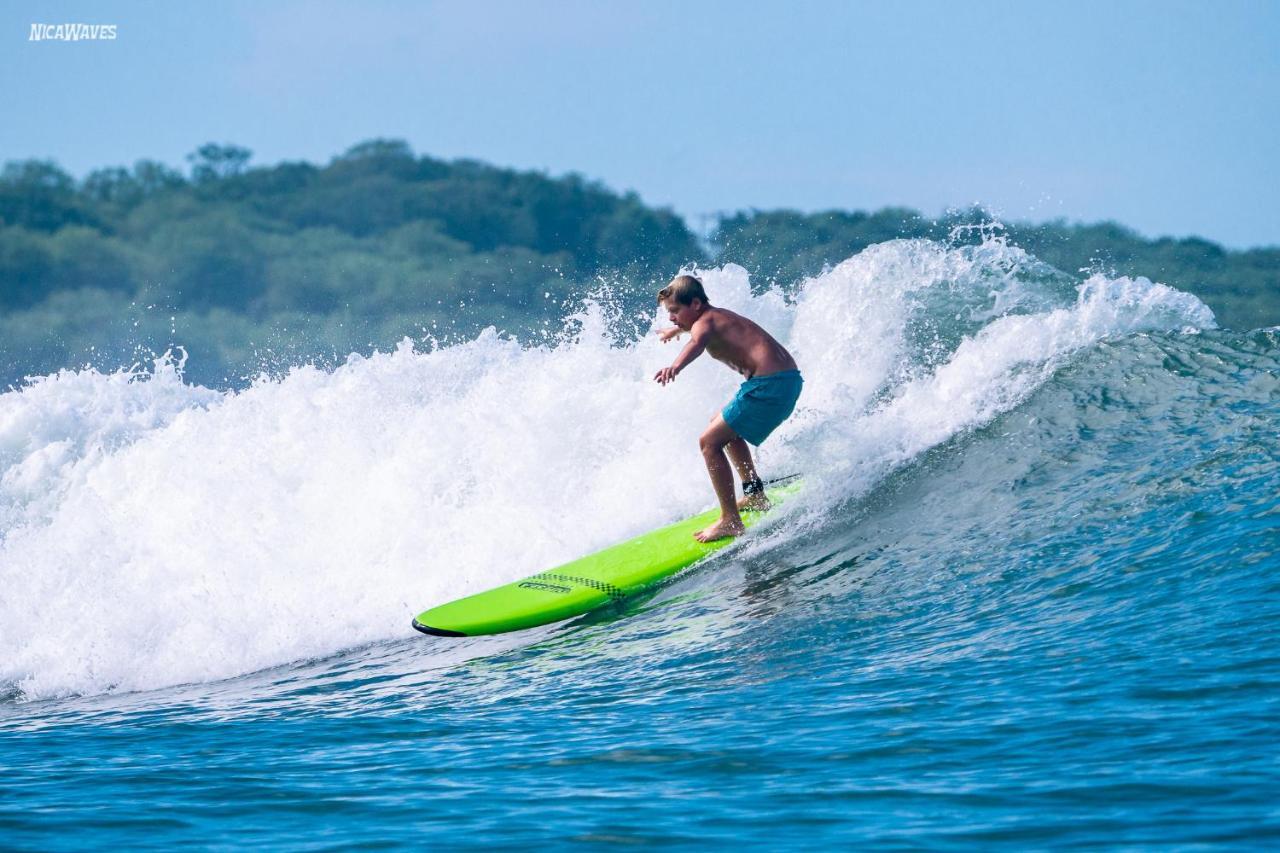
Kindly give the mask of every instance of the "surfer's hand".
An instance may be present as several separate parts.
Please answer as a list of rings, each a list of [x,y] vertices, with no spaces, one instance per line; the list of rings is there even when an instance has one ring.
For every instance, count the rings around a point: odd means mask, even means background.
[[[657,372],[654,377],[657,382],[664,386],[675,379],[677,372],[674,367],[665,367]]]
[[[658,335],[661,341],[665,343],[678,336],[683,331],[678,326],[667,329],[659,330]]]

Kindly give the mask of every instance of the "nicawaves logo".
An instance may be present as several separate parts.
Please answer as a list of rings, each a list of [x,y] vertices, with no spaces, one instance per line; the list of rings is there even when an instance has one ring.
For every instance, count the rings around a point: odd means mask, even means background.
[[[29,41],[42,41],[46,40],[67,41],[94,40],[115,40],[117,36],[117,24],[93,24],[77,23],[51,24],[33,23],[30,30]]]

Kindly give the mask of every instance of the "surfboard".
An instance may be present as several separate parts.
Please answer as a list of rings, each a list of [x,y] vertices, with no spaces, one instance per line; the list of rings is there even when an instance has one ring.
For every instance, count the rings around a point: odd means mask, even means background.
[[[531,628],[568,619],[623,600],[688,567],[736,540],[730,538],[703,544],[692,537],[695,532],[712,524],[720,513],[716,508],[515,582],[431,608],[417,615],[411,623],[416,630],[435,636],[458,637],[494,634]],[[800,490],[801,482],[796,476],[773,481],[766,488],[766,494],[775,506]],[[743,512],[744,525],[750,527],[768,512]]]

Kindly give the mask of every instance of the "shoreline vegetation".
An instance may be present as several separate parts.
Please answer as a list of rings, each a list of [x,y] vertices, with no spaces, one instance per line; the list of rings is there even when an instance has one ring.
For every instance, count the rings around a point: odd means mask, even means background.
[[[619,193],[575,173],[557,177],[466,160],[446,161],[416,154],[402,141],[374,140],[357,144],[322,167],[301,161],[253,168],[249,149],[208,143],[189,156],[188,175],[153,161],[96,170],[79,182],[49,160],[11,161],[0,172],[0,388],[65,368],[92,366],[107,370],[149,361],[177,344],[192,354],[184,369],[189,381],[220,388],[242,386],[261,373],[277,373],[299,363],[340,364],[349,353],[391,349],[402,337],[448,341],[471,337],[487,326],[528,339],[560,332],[567,306],[576,306],[584,293],[608,288],[625,317],[652,310],[652,290],[684,264],[742,264],[756,283],[791,285],[878,242],[900,238],[971,239],[991,217],[979,208],[930,218],[907,208],[809,213],[753,210],[719,216],[704,243],[673,210],[646,206],[634,192]],[[1280,324],[1280,247],[1231,250],[1197,237],[1148,239],[1117,223],[1075,224],[1059,221],[999,225],[1007,241],[1072,276],[1082,269],[1150,278],[1196,294],[1213,309],[1221,327],[1244,330]]]

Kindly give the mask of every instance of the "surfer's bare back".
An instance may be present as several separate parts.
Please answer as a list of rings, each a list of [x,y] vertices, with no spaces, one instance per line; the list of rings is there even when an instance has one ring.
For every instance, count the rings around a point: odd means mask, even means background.
[[[699,541],[708,542],[741,534],[744,530],[740,510],[768,508],[763,484],[756,471],[747,442],[759,446],[793,411],[803,383],[796,363],[788,351],[756,323],[736,313],[710,305],[701,281],[693,275],[679,275],[658,293],[658,302],[668,313],[674,328],[660,330],[659,337],[664,343],[686,332],[692,337],[669,367],[659,370],[654,379],[665,386],[704,351],[746,377],[734,398],[714,417],[698,442],[720,505],[720,517],[714,524],[694,534]],[[743,482],[743,501],[736,501],[731,464]]]

